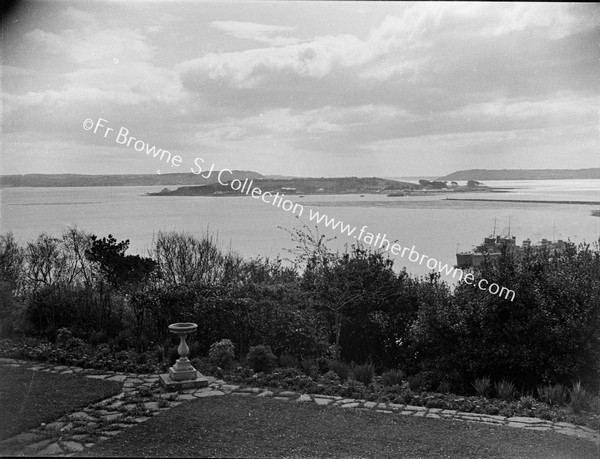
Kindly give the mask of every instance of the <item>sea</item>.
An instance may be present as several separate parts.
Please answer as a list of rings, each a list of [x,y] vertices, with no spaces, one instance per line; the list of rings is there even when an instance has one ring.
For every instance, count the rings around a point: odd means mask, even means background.
[[[600,209],[600,180],[581,180],[486,181],[485,184],[502,192],[453,193],[448,192],[423,196],[389,197],[383,194],[321,195],[287,195],[286,199],[303,206],[302,216],[249,197],[221,197],[147,196],[149,192],[160,191],[163,187],[130,187],[0,188],[0,233],[12,232],[18,241],[24,244],[35,239],[42,233],[58,236],[71,225],[103,237],[111,234],[119,240],[130,239],[129,253],[147,255],[157,231],[180,231],[200,236],[207,231],[214,235],[223,250],[231,250],[247,258],[267,257],[273,259],[292,260],[295,244],[289,232],[307,226],[316,234],[324,234],[331,250],[344,251],[357,242],[354,236],[364,227],[363,234],[371,233],[385,239],[449,265],[456,264],[456,252],[469,251],[491,233],[515,236],[519,245],[525,238],[533,241],[562,239],[580,243],[592,243],[600,239],[600,217],[591,214]],[[417,276],[427,275],[431,271],[427,267],[390,253],[396,270],[404,269]],[[310,211],[358,229],[351,236],[325,226],[324,220],[319,223],[310,220]],[[558,201],[562,203],[518,202],[523,201]],[[442,276],[444,280],[453,283],[452,277]],[[509,200],[514,202],[498,202],[491,199]],[[478,199],[469,201],[452,199]]]

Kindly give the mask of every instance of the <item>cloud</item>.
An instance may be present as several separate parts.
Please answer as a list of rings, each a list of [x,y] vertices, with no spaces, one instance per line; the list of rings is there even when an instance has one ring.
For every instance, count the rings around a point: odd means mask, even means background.
[[[270,44],[273,46],[283,46],[297,43],[299,39],[293,38],[288,38],[280,36],[272,36],[278,33],[293,31],[294,27],[261,24],[255,23],[235,21],[213,21],[210,26],[224,32],[228,35],[241,39],[247,39]]]

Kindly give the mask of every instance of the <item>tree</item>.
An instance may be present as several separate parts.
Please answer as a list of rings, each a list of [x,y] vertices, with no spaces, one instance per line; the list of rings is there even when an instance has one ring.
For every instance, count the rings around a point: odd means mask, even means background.
[[[116,239],[110,234],[107,238],[98,239],[95,235],[91,235],[92,247],[85,251],[86,258],[92,262],[97,263],[102,273],[112,287],[122,287],[137,284],[148,278],[156,266],[156,262],[149,258],[143,258],[138,255],[124,255],[129,246],[129,240],[122,241],[117,243]]]

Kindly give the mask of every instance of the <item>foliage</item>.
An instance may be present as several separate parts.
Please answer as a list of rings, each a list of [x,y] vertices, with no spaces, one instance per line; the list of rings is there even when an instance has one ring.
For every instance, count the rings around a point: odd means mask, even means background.
[[[259,345],[251,347],[246,359],[246,363],[256,372],[261,372],[270,373],[274,369],[277,362],[277,358],[272,352],[270,346]]]
[[[566,404],[567,396],[567,390],[563,385],[559,384],[555,384],[553,385],[548,385],[538,386],[537,391],[539,399],[544,402],[551,406],[561,406]]]
[[[369,365],[354,365],[352,368],[352,373],[353,379],[362,383],[365,385],[368,385],[372,382],[374,374],[374,370],[373,366],[368,364]]]
[[[498,398],[508,401],[513,399],[515,394],[515,387],[513,382],[503,379],[493,384],[495,391]]]
[[[483,377],[475,380],[476,381],[472,384],[475,390],[477,395],[483,397],[488,397],[491,387],[491,381],[489,377]]]
[[[91,247],[85,251],[85,256],[92,262],[98,264],[100,271],[111,285],[115,287],[121,287],[125,285],[139,283],[147,279],[156,266],[156,262],[149,258],[143,258],[138,255],[124,255],[129,246],[129,240],[118,242],[113,236],[109,234],[108,238],[99,239],[94,235],[91,236]]]
[[[493,295],[463,281],[456,288],[453,295],[445,292],[441,285],[431,284],[425,301],[420,300],[417,318],[411,326],[409,340],[416,359],[416,369],[436,372],[439,378],[449,377],[457,387],[483,375],[489,375],[493,380],[509,376],[518,385],[530,390],[540,384],[571,381],[578,378],[590,385],[597,385],[600,366],[600,253],[598,247],[568,245],[564,254],[552,254],[547,252],[527,253],[519,260],[507,254],[495,260],[489,260],[473,270],[475,278],[485,278],[488,282],[509,287],[516,292],[514,301]]]
[[[226,368],[230,367],[233,363],[235,356],[235,350],[234,345],[232,341],[228,339],[224,339],[214,343],[210,346],[209,353],[209,357],[211,362],[215,365],[222,368]]]
[[[382,376],[382,384],[385,386],[392,386],[399,385],[403,382],[404,378],[404,372],[401,370],[389,370],[382,373],[381,378]]]
[[[590,395],[586,389],[582,387],[581,382],[577,381],[568,392],[570,400],[570,405],[574,412],[578,413],[588,408],[591,399]]]
[[[350,374],[350,367],[345,363],[335,359],[329,359],[327,363],[330,370],[337,374],[341,381],[343,382],[347,380]]]

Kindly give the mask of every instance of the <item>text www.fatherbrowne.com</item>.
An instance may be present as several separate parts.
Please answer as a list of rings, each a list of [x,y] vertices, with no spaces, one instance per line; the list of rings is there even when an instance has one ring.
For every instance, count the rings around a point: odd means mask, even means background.
[[[398,255],[403,259],[408,252],[408,260],[421,265],[426,261],[427,268],[443,273],[455,279],[457,274],[459,275],[459,280],[464,279],[465,283],[471,285],[475,284],[475,278],[473,274],[469,273],[465,274],[463,270],[439,261],[436,259],[423,254],[419,254],[414,245],[411,247],[401,247],[399,243],[389,241],[386,234],[377,233],[377,235],[367,231],[368,226],[364,225],[360,230],[356,227],[344,223],[312,209],[309,209],[309,218],[311,222],[316,222],[334,230],[338,229],[341,233],[377,248],[390,252],[394,255]],[[512,302],[515,297],[515,292],[495,283],[490,283],[485,279],[480,279],[476,284],[479,289],[486,290],[490,293],[508,299]]]

